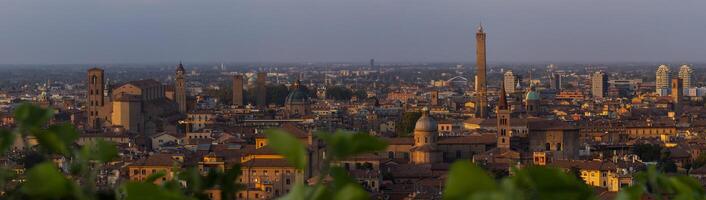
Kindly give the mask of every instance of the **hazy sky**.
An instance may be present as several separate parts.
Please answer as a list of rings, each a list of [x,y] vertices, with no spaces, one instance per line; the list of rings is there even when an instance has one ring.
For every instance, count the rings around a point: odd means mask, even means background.
[[[488,59],[492,62],[603,62],[634,61],[661,62],[706,62],[706,1],[702,0],[0,0],[0,64],[38,63],[83,63],[209,61],[222,62],[366,62],[371,58],[384,62],[475,62],[475,27],[482,21],[488,34]]]

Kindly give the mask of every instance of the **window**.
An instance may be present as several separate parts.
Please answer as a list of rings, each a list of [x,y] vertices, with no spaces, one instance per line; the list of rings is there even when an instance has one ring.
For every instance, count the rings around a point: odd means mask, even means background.
[[[388,158],[390,159],[394,159],[394,152],[390,151],[388,153]]]
[[[557,143],[556,146],[557,144],[556,149],[557,147],[557,151],[561,151],[561,143]]]
[[[139,170],[135,169],[133,172],[133,174],[137,175],[138,173],[139,175]]]
[[[546,151],[550,151],[550,143],[546,143],[545,145],[545,149]]]
[[[146,174],[146,170],[144,169],[142,169],[141,172],[144,176]]]
[[[290,183],[291,185],[291,182],[289,178],[288,177],[285,181],[285,184],[289,185]]]
[[[456,158],[461,158],[462,152],[460,150],[456,150]]]

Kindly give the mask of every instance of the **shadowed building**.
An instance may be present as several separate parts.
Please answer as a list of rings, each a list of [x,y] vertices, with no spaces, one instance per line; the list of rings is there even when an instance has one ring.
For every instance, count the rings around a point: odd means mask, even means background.
[[[126,131],[150,135],[174,123],[173,119],[178,118],[179,114],[178,105],[176,101],[169,100],[166,96],[166,87],[159,82],[151,79],[126,82],[115,86],[105,85],[103,69],[93,68],[88,70],[88,96],[87,105],[88,121],[86,125],[86,129],[116,128],[121,128]]]
[[[267,73],[265,72],[259,72],[257,73],[256,84],[256,105],[260,107],[266,107],[266,85]]]
[[[232,100],[233,101],[232,105],[235,106],[239,107],[244,105],[243,92],[243,86],[244,82],[243,75],[238,74],[233,76],[232,91],[233,95]]]

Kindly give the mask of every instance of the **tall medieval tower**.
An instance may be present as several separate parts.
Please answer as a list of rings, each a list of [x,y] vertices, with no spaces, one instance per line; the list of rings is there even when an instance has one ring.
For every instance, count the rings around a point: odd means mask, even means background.
[[[186,101],[185,80],[185,70],[181,62],[180,62],[178,66],[176,71],[175,86],[175,98],[178,105],[178,109],[180,113],[186,113],[187,109]]]
[[[87,128],[92,129],[100,129],[103,119],[101,117],[102,108],[105,104],[104,93],[105,88],[104,81],[104,70],[97,68],[92,68],[88,70],[88,84],[87,103],[88,120],[86,124]]]
[[[506,94],[504,88],[504,83],[501,83],[499,101],[498,101],[496,113],[497,113],[497,147],[501,149],[509,149],[510,147],[511,129],[510,121],[511,117],[511,112],[507,102]]]
[[[481,24],[480,24],[476,33],[476,42],[477,47],[476,58],[477,63],[476,65],[477,69],[476,78],[476,92],[478,100],[477,107],[477,116],[480,118],[487,118],[488,112],[487,108],[488,102],[487,103],[486,70],[486,35]]]

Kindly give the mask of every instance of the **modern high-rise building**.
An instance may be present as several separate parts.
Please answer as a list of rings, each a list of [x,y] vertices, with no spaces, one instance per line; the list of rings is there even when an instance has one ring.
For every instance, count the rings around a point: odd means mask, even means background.
[[[186,99],[185,78],[185,70],[181,62],[179,64],[176,71],[175,85],[174,90],[175,88],[175,97],[179,112],[182,113],[186,113],[187,111]]]
[[[232,99],[232,105],[235,106],[243,106],[244,104],[243,94],[244,80],[243,75],[238,74],[233,76],[232,91],[233,94]]]
[[[550,75],[550,89],[555,89],[553,90],[560,91],[561,89],[561,75],[555,72],[552,72]]]
[[[512,74],[514,73],[510,70],[509,70],[504,73],[504,78],[503,83],[504,81],[504,86],[505,92],[509,93],[513,93],[517,92],[522,89],[521,88],[517,86],[519,86],[521,79],[518,75]]]
[[[684,88],[690,88],[694,85],[692,85],[693,80],[692,78],[693,70],[690,65],[685,64],[680,67],[678,75],[681,80],[682,78]]]
[[[592,75],[591,80],[592,78],[591,84],[592,82],[591,87],[592,96],[595,98],[603,98],[606,96],[608,89],[608,78],[605,72],[601,71],[597,71]]]
[[[671,72],[669,68],[669,66],[663,64],[659,66],[656,72],[656,84],[655,82],[656,91],[660,96],[664,96],[669,95]]]
[[[476,34],[476,65],[477,69],[476,78],[476,91],[478,100],[477,107],[477,117],[482,118],[487,118],[487,114],[488,110],[487,107],[487,103],[486,64],[486,36],[481,23],[478,27]]]
[[[105,86],[104,83],[104,70],[97,68],[92,68],[88,70],[87,99],[86,105],[88,114],[86,126],[90,129],[97,129],[101,128],[101,124],[106,120],[101,116],[103,116],[102,109],[105,104],[104,93]]]
[[[267,73],[265,72],[259,72],[257,73],[256,82],[256,105],[261,107],[265,107],[266,105],[266,89]]]

